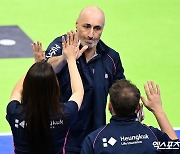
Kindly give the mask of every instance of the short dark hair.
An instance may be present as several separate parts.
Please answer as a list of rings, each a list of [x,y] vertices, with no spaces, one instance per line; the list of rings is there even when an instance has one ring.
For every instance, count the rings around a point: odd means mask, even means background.
[[[110,95],[110,100],[112,104],[115,114],[119,116],[132,116],[134,114],[137,107],[139,103],[140,97],[140,92],[138,88],[133,84],[129,81],[124,79],[120,80],[117,80],[112,86],[109,91]]]

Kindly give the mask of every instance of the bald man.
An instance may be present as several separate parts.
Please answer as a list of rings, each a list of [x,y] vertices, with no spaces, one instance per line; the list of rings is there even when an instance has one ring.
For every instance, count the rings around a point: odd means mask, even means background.
[[[78,117],[70,128],[67,134],[67,139],[64,144],[65,146],[66,153],[80,153],[81,145],[86,135],[98,128],[102,126],[106,123],[106,116],[105,111],[108,93],[109,89],[116,79],[125,79],[124,70],[122,66],[119,54],[114,50],[109,47],[104,43],[100,39],[104,28],[105,22],[105,16],[102,10],[95,6],[88,6],[81,11],[76,21],[76,32],[72,31],[63,36],[67,39],[72,39],[69,37],[72,32],[75,38],[76,35],[80,41],[81,47],[86,46],[87,49],[82,53],[77,54],[77,65],[82,79],[85,92],[82,105],[79,111]],[[49,46],[46,51],[46,58],[48,62],[52,65],[54,69],[57,74],[58,79],[61,86],[62,98],[63,102],[68,101],[72,93],[70,83],[69,73],[67,64],[64,56],[62,52],[62,36],[55,39]]]

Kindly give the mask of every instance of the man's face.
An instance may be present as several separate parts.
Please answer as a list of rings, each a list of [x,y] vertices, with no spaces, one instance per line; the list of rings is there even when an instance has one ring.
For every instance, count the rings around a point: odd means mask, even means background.
[[[87,45],[88,47],[88,49],[96,48],[96,46],[98,42],[99,41],[103,30],[104,24],[104,17],[101,15],[96,15],[96,16],[90,13],[91,14],[85,14],[83,15],[77,20],[76,25],[78,37],[81,42],[81,44],[82,46]]]

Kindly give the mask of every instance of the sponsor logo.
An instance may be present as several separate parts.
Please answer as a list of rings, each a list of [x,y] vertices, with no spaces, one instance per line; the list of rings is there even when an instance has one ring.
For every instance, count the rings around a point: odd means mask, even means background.
[[[180,149],[180,141],[173,141],[163,142],[155,141],[154,140],[153,145],[157,150],[166,149]]]
[[[134,140],[138,141],[144,139],[149,139],[149,136],[146,134],[143,135],[139,134],[138,135],[130,136],[124,136],[120,137],[120,140],[123,141],[130,141]]]
[[[125,146],[128,145],[137,144],[141,144],[142,143],[142,139],[143,140],[149,139],[149,136],[146,134],[137,134],[139,135],[126,136],[122,136],[120,137],[121,145]]]
[[[142,144],[143,140],[145,140],[149,139],[149,138],[148,134],[137,134],[139,135],[125,136],[120,136],[118,140],[113,137],[110,137],[109,140],[106,138],[102,138],[103,143],[103,147],[106,147],[104,148],[108,147],[108,145],[114,146],[117,142],[123,146],[135,144]]]
[[[54,128],[56,127],[54,126],[63,125],[64,121],[61,119],[59,120],[51,120],[50,123],[50,128]],[[15,127],[18,128],[20,127],[25,128],[25,124],[27,127],[27,122],[26,124],[24,120],[20,122],[20,120],[19,119],[15,119]]]
[[[107,138],[102,138],[103,143],[103,147],[108,147],[108,144],[112,146],[114,146],[116,144],[117,140],[115,138],[111,137],[110,138],[107,142]]]
[[[46,56],[46,58],[49,58],[56,54],[57,52],[61,47],[58,45],[56,44],[52,47],[51,48],[49,52]]]
[[[61,119],[59,120],[54,120],[50,121],[50,128],[55,128],[55,126],[59,125],[63,125],[63,120]]]
[[[20,122],[18,119],[15,119],[15,127],[18,128],[19,128],[20,125],[22,127],[23,129],[25,125],[25,121],[24,120]]]

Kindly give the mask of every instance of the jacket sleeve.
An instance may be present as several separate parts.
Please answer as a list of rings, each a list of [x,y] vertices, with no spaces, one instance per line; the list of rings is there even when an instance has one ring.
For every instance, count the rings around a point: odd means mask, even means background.
[[[111,86],[116,80],[125,79],[124,70],[123,66],[122,65],[119,53],[111,49],[109,53],[107,55],[108,59],[106,63],[109,66],[105,66],[109,69],[111,70],[109,70],[111,73],[110,72],[111,76],[111,77],[109,81],[109,89]],[[110,69],[109,67],[110,65]]]
[[[124,70],[124,69],[122,65],[121,58],[120,60],[120,56],[116,51],[116,55],[114,59],[115,59],[116,71],[115,72],[114,81],[118,79],[125,79]]]
[[[62,55],[62,37],[58,37],[51,42],[46,50],[45,54],[46,58],[47,61],[50,57],[54,56],[58,56]]]
[[[93,154],[93,143],[90,138],[89,135],[84,139],[83,145],[82,143],[81,154]]]

